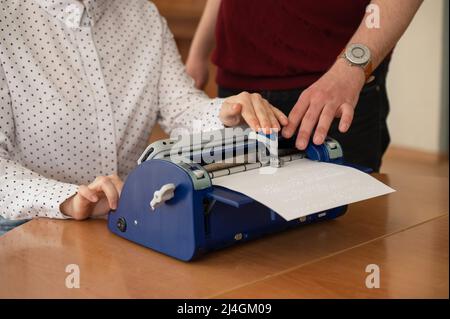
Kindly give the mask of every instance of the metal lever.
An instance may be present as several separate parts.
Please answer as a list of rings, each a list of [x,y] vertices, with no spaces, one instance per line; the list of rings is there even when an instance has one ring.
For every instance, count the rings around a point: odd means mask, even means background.
[[[171,183],[170,184],[166,184],[162,186],[159,190],[155,191],[154,194],[153,198],[150,203],[150,207],[151,207],[153,211],[158,206],[162,204],[166,201],[172,199],[174,196],[175,185]]]

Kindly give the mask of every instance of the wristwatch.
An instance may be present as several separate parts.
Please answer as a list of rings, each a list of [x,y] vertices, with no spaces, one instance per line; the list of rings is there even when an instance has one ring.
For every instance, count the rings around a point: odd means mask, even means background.
[[[341,53],[340,57],[345,59],[351,66],[356,66],[360,67],[364,70],[366,81],[366,83],[371,81],[374,77],[372,75],[373,69],[370,49],[366,46],[362,44],[350,44]]]

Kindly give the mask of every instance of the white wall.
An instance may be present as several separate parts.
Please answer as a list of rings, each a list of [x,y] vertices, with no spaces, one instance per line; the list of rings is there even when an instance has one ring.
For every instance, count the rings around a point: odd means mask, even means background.
[[[393,145],[433,152],[444,152],[448,150],[448,70],[448,55],[448,50],[444,54],[444,49],[448,44],[448,40],[444,40],[444,10],[448,10],[448,3],[444,5],[444,0],[425,0],[407,31],[396,47],[388,76],[388,90],[391,107],[391,113],[388,121]],[[444,72],[446,73],[447,83],[443,85]],[[443,115],[447,120],[441,120]],[[448,13],[446,17],[448,24]]]

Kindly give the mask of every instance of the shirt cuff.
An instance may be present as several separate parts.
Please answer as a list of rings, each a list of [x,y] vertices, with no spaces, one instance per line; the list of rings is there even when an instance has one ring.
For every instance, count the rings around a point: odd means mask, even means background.
[[[210,131],[224,128],[224,126],[219,118],[220,110],[223,104],[225,99],[221,98],[214,98],[216,99],[212,99],[210,103],[206,106],[206,108],[203,113],[203,116],[201,120],[202,126],[202,131]]]
[[[71,184],[51,181],[42,186],[42,190],[36,197],[33,206],[34,210],[37,212],[39,217],[44,217],[60,219],[70,219],[71,217],[63,214],[60,210],[60,204],[64,202],[68,198],[76,194],[78,190],[78,185]]]

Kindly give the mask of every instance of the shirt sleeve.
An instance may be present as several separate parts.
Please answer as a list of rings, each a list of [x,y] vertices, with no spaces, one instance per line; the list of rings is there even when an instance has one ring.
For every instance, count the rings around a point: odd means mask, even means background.
[[[12,156],[15,143],[14,120],[13,116],[11,99],[6,78],[0,64],[0,216],[9,219],[28,219],[36,217],[41,217],[58,218],[63,219],[68,217],[61,213],[58,206],[67,198],[76,193],[79,186],[60,182],[46,178],[24,167],[17,162],[13,160]]]
[[[224,128],[219,118],[220,109],[224,99],[211,99],[202,91],[195,88],[194,81],[186,72],[185,67],[182,61],[172,34],[169,29],[165,19],[161,17],[162,25],[163,42],[162,49],[162,63],[160,77],[158,87],[158,99],[159,123],[163,129],[168,133],[175,129],[185,129],[191,132],[200,130],[205,131]]]

